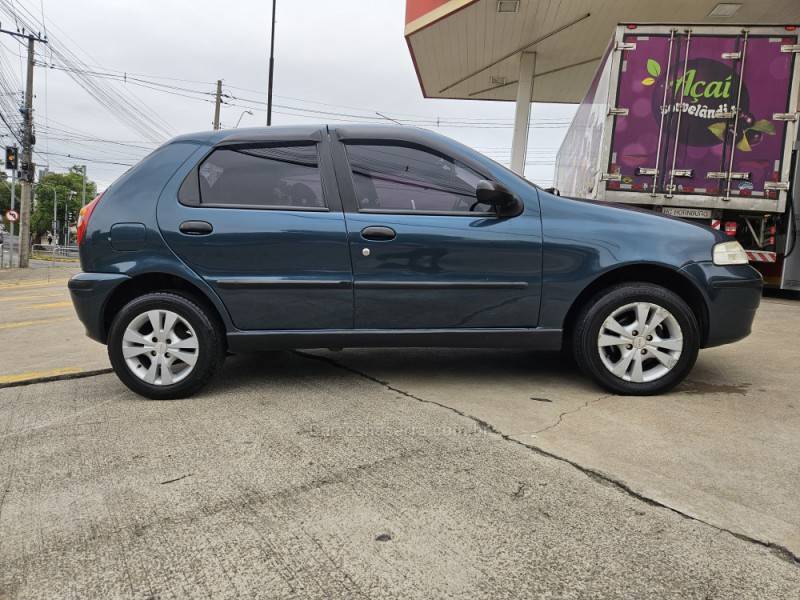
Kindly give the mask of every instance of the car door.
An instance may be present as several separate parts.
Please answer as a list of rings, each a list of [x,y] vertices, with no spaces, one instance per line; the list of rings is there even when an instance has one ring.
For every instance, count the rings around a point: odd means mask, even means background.
[[[225,304],[236,327],[246,330],[350,329],[353,323],[352,279],[345,223],[329,155],[323,138],[317,130],[300,135],[238,140],[215,146],[187,176],[180,189],[179,198],[161,199],[158,214],[159,224],[165,239],[174,252],[212,286]]]
[[[456,158],[440,148],[422,145],[410,131],[408,140],[352,138],[341,128],[334,142],[337,174],[346,214],[350,255],[353,267],[356,329],[434,329],[535,327],[538,322],[541,276],[541,227],[534,187],[529,189],[534,201],[527,201],[521,214],[512,218],[499,218],[490,207],[476,203],[475,183],[489,177],[473,162]]]

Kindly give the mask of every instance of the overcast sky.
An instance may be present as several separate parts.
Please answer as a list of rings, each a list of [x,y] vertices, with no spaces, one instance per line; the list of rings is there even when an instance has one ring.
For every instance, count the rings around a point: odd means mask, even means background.
[[[128,99],[137,98],[158,115],[173,134],[212,128],[213,96],[215,80],[222,79],[225,93],[239,98],[222,107],[222,127],[233,127],[247,104],[255,114],[242,116],[241,126],[264,125],[271,2],[267,0],[139,0],[14,0],[13,6],[26,8],[40,21],[43,15],[53,47],[77,53],[94,71],[137,78],[125,84],[108,77],[91,76],[104,87],[111,87]],[[513,103],[423,99],[403,35],[405,0],[278,0],[277,20],[274,124],[337,122],[332,115],[306,113],[311,110],[341,113],[348,120],[380,112],[394,118],[429,117],[501,120],[503,127],[449,127],[436,130],[470,145],[507,164],[510,156]],[[48,162],[51,170],[62,170],[74,163],[87,162],[90,177],[97,180],[102,190],[128,167],[74,159],[62,155],[109,162],[133,163],[155,145],[139,131],[124,124],[62,70],[36,67],[35,81],[38,165]],[[526,176],[540,184],[551,184],[552,163],[566,127],[531,130],[529,161]],[[21,45],[8,35],[2,35],[0,51],[16,79],[7,83],[22,90]],[[575,105],[535,104],[532,120],[570,119],[575,112]],[[42,47],[37,60],[60,64]],[[13,19],[0,12],[3,28],[13,27]],[[99,138],[129,145],[111,144],[86,138]],[[13,141],[5,130],[4,143]]]

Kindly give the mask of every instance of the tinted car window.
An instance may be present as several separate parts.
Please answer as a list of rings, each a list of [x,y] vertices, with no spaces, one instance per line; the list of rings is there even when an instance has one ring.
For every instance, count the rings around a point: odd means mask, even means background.
[[[470,211],[491,212],[491,206],[476,203],[476,185],[483,177],[459,161],[420,149],[406,146],[353,144],[347,146],[347,152],[352,171],[353,181],[359,209],[372,209],[397,211],[466,213]]]
[[[297,146],[242,148],[222,148],[215,151],[200,165],[199,172],[200,205],[263,207],[310,208],[320,208],[325,206],[318,163],[317,149],[315,145]]]

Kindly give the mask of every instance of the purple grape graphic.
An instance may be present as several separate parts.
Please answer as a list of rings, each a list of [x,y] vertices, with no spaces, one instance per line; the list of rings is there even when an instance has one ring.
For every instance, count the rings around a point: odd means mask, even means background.
[[[726,134],[733,139],[737,149],[741,151],[747,152],[751,151],[753,147],[759,145],[764,139],[764,134],[775,135],[775,128],[771,121],[767,119],[757,119],[751,113],[742,111],[739,115],[737,122],[735,131],[729,124],[723,121],[717,122],[708,126],[708,130],[716,136],[720,141],[724,140]]]
[[[755,146],[759,144],[763,141],[764,137],[763,132],[758,131],[751,129],[745,132],[745,136],[748,142],[751,147]]]

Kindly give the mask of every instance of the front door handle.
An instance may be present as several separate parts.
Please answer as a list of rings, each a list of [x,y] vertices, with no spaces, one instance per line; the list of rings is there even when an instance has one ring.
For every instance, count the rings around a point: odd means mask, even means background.
[[[185,221],[181,223],[179,228],[180,232],[189,235],[207,235],[213,232],[213,226],[209,223],[205,221],[197,221],[192,220],[188,221]]]
[[[388,241],[393,239],[396,237],[396,233],[392,228],[383,226],[369,226],[361,230],[361,235],[363,239],[374,241]]]

